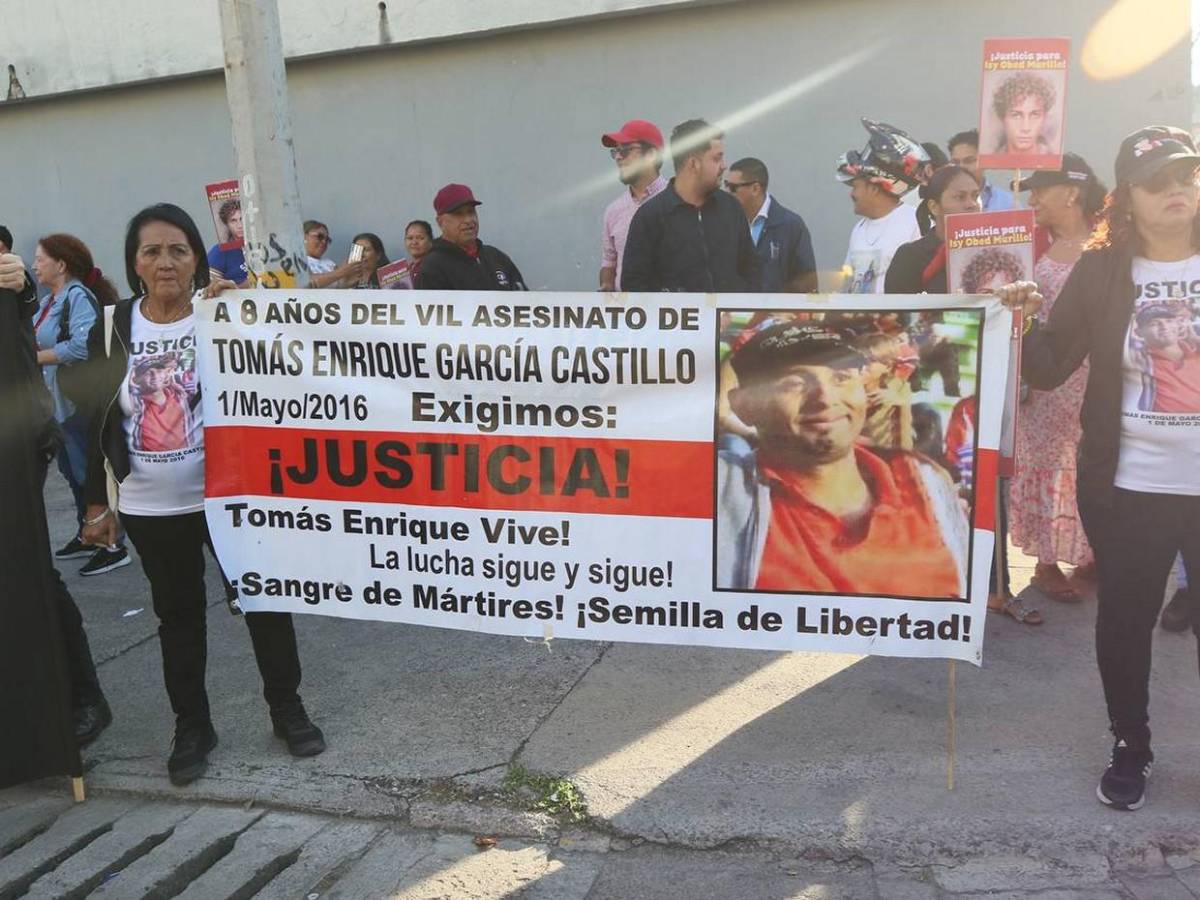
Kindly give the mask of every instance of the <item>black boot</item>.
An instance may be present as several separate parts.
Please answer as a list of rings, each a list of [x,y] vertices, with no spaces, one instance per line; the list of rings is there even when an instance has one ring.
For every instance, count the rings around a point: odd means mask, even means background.
[[[112,713],[105,697],[101,694],[96,699],[79,704],[73,710],[74,735],[78,747],[83,748],[96,739],[99,735],[112,721]]]
[[[285,741],[291,754],[298,757],[316,756],[327,748],[321,730],[309,718],[301,701],[298,699],[271,710],[271,717],[274,734]]]
[[[1160,618],[1160,627],[1170,632],[1183,632],[1193,624],[1194,606],[1190,591],[1186,588],[1178,588],[1163,609]]]
[[[208,762],[207,757],[209,752],[217,746],[218,736],[209,720],[198,723],[186,724],[177,724],[171,753],[167,765],[171,783],[177,786],[185,785],[199,778],[206,771]]]

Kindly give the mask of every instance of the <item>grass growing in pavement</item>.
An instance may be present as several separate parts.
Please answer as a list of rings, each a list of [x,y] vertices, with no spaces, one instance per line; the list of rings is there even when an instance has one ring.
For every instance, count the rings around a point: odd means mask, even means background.
[[[510,766],[502,785],[503,794],[509,802],[527,809],[546,813],[573,823],[581,823],[588,819],[586,803],[579,789],[569,779],[551,776],[536,772],[515,763]]]

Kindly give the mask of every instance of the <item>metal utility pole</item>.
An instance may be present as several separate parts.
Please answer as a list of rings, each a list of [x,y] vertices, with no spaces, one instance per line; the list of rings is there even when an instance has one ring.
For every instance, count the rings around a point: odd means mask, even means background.
[[[245,229],[245,259],[260,286],[272,288],[307,287],[308,279],[283,51],[277,0],[218,0],[224,51],[227,97],[231,118]]]

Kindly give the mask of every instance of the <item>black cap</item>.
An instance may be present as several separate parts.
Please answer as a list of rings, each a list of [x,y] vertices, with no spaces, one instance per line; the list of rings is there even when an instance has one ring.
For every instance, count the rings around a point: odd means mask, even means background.
[[[1168,126],[1148,126],[1132,133],[1123,140],[1115,162],[1115,175],[1118,183],[1141,183],[1152,177],[1166,165],[1177,160],[1189,159],[1200,165],[1200,155],[1190,134],[1182,129]]]
[[[851,333],[819,323],[799,321],[788,321],[768,327],[754,336],[733,355],[732,366],[742,385],[766,377],[786,366],[801,365],[823,366],[833,368],[861,368],[867,361],[853,346]]]
[[[1096,177],[1093,171],[1083,158],[1073,153],[1067,152],[1063,154],[1061,168],[1057,170],[1039,170],[1019,182],[1015,187],[1019,192],[1061,184],[1082,186],[1095,181]]]

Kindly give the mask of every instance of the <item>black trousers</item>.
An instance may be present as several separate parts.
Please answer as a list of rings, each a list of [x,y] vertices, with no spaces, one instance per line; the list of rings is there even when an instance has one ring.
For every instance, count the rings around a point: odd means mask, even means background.
[[[55,597],[62,638],[66,653],[72,705],[76,707],[97,702],[103,695],[98,681],[98,677],[80,612],[70,592],[53,563],[52,556],[47,555],[45,564]],[[43,462],[40,479],[44,485],[49,462]]]
[[[1098,583],[1098,610],[1096,630],[1097,657],[1113,733],[1133,743],[1150,742],[1148,690],[1153,632],[1164,598],[1166,585],[1176,554],[1181,552],[1187,570],[1200,573],[1200,497],[1144,493],[1117,489],[1113,507],[1099,507],[1080,497],[1081,521],[1095,554]],[[1193,608],[1193,629],[1200,639],[1200,617]]]
[[[207,655],[205,568],[203,549],[212,545],[203,512],[182,515],[155,517],[121,514],[126,530],[138,552],[151,587],[153,606],[159,621],[159,633],[166,689],[178,724],[189,725],[211,720],[205,682]],[[288,613],[248,613],[245,617],[264,688],[264,695],[271,710],[297,699],[301,672],[292,618]]]

